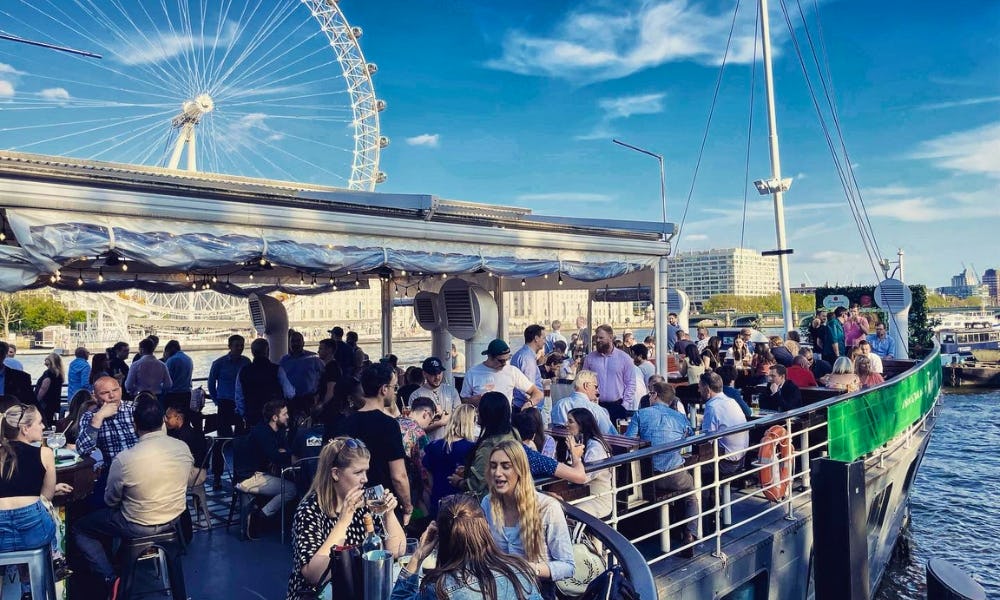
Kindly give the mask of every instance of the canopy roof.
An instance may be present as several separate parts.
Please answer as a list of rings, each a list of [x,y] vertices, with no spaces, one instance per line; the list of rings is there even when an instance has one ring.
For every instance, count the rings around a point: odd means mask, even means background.
[[[0,248],[0,290],[10,291],[47,285],[65,289],[102,291],[136,288],[158,291],[189,291],[207,286],[221,292],[241,295],[279,290],[297,294],[324,292],[367,283],[369,277],[409,282],[436,275],[474,274],[533,279],[532,287],[556,285],[560,280],[571,286],[629,285],[641,279],[649,283],[650,267],[667,252],[674,229],[671,224],[542,216],[525,209],[440,199],[432,196],[362,192],[303,184],[5,152],[0,152],[0,207],[4,207],[8,239]]]

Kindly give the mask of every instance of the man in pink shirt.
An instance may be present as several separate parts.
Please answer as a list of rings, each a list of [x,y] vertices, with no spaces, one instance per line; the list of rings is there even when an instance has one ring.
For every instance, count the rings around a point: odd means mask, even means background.
[[[854,304],[851,308],[847,319],[843,325],[845,340],[845,346],[849,349],[857,345],[860,340],[865,338],[869,331],[869,325],[867,320],[860,312],[860,308],[858,304]]]
[[[584,361],[584,369],[597,373],[598,385],[601,395],[600,405],[606,408],[613,419],[624,418],[630,410],[637,408],[638,401],[635,397],[636,383],[635,371],[632,359],[627,353],[614,347],[614,333],[610,325],[602,324],[596,328],[595,337],[596,350],[588,354]]]

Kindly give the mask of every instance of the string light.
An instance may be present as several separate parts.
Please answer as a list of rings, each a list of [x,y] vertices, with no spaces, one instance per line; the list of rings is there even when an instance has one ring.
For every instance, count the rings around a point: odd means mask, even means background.
[[[441,279],[446,279],[448,275],[446,273],[442,273],[441,275]]]
[[[524,287],[526,286],[526,279],[524,278],[523,277],[520,283],[521,286]]]
[[[254,276],[253,272],[250,272],[248,276],[248,278],[251,282],[252,281],[254,280]]]
[[[82,277],[82,269],[79,273],[77,281],[78,286],[82,286],[84,285],[84,281]]]
[[[186,272],[188,273],[185,273],[185,281],[190,282],[191,280],[191,276],[190,272]]]
[[[127,272],[128,271],[128,267],[127,263],[123,258],[121,264],[121,269],[123,272]]]
[[[211,279],[212,283],[217,283],[218,279],[217,276],[217,272],[215,275],[214,273]]]
[[[560,273],[558,279],[558,285],[562,286],[564,283],[561,272]]]
[[[305,284],[304,275],[300,273],[300,278],[299,283],[300,285],[304,285]]]
[[[103,268],[99,268],[98,281],[99,283],[103,283],[105,279],[103,275]]]

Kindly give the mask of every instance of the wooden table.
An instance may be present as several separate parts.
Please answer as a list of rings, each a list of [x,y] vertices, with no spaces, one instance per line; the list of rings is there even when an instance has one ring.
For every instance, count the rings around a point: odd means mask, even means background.
[[[64,483],[72,486],[73,490],[70,494],[55,496],[52,502],[57,506],[64,506],[73,502],[87,498],[93,491],[97,476],[94,470],[95,460],[89,456],[83,456],[81,461],[61,466],[57,465],[56,469],[57,477],[57,483]]]

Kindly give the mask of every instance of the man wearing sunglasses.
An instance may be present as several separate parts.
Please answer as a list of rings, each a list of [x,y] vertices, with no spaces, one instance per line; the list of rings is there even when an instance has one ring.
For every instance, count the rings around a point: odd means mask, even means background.
[[[395,402],[398,385],[397,377],[391,366],[385,363],[376,363],[361,371],[360,381],[365,403],[359,410],[342,420],[337,427],[337,435],[346,435],[364,442],[371,453],[367,478],[369,486],[381,485],[393,491],[401,506],[403,525],[408,524],[413,510],[409,481],[405,464],[405,452],[399,422],[384,411]]]

